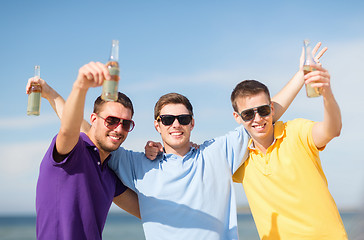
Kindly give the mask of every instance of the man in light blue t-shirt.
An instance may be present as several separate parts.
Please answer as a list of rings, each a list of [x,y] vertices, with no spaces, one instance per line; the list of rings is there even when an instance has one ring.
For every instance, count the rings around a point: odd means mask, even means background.
[[[229,240],[238,239],[238,232],[235,193],[233,187],[232,175],[243,162],[249,137],[242,125],[224,136],[218,137],[205,142],[197,149],[190,146],[190,137],[194,124],[192,105],[185,96],[175,93],[170,93],[161,97],[155,106],[154,121],[155,128],[160,134],[164,145],[163,152],[154,161],[148,160],[144,153],[138,153],[120,148],[113,152],[108,164],[116,173],[126,186],[136,192],[138,196],[141,216],[146,239],[200,239],[217,240],[224,239]],[[291,102],[285,97],[285,101],[279,101],[287,104],[279,107],[280,111],[277,116],[281,116]],[[292,81],[296,81],[298,86],[301,78],[297,75]],[[281,97],[290,95],[286,93],[277,95]],[[295,96],[297,92],[291,94]]]

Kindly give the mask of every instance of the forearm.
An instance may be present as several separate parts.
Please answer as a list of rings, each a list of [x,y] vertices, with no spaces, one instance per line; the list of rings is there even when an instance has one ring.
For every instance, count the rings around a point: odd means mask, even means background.
[[[276,122],[284,113],[288,108],[304,84],[304,75],[302,70],[299,70],[292,78],[272,99],[273,105],[274,103],[275,112],[273,121]]]
[[[48,101],[55,112],[59,118],[59,119],[63,119],[62,118],[63,109],[65,105],[65,101],[63,97],[56,92],[53,88],[48,85],[46,86],[47,94],[43,96],[48,100]],[[90,127],[90,124],[85,120],[83,120],[81,126],[81,132],[83,132],[87,133]]]
[[[57,115],[60,119],[62,118],[62,114],[65,103],[65,102],[64,98],[60,95],[54,90],[52,89],[54,91],[49,92],[49,93],[46,98]]]
[[[61,121],[61,125],[57,140],[56,147],[57,145],[57,151],[61,154],[66,154],[70,152],[76,144],[78,140],[81,126],[83,119],[83,114],[87,89],[80,88],[75,84],[72,89],[71,93],[64,106]]]
[[[331,91],[330,92],[323,95],[324,109],[324,116],[323,127],[328,139],[332,140],[331,139],[340,135],[342,124],[341,112],[339,107]]]
[[[139,208],[138,197],[136,193],[129,189],[126,190],[126,191],[113,199],[113,202],[119,207],[129,213],[135,216],[140,219],[141,217]]]
[[[341,114],[340,109],[331,91],[329,93],[323,94],[324,110],[324,119],[322,122],[318,122],[313,126],[312,133],[313,140],[317,148],[323,147],[328,143],[335,137],[339,136],[341,131],[342,125]]]

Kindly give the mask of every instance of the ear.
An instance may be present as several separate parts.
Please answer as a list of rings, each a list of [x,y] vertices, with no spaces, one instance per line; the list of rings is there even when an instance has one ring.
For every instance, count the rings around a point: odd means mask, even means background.
[[[275,113],[274,109],[275,111],[273,102],[271,102],[270,106],[271,104],[271,113],[272,117],[273,117]]]
[[[159,122],[156,120],[154,120],[154,124],[156,131],[160,134],[161,134],[160,125],[159,127]]]
[[[97,114],[96,113],[92,113],[90,117],[90,122],[92,126],[94,122],[97,118]]]
[[[195,123],[194,118],[192,118],[191,125],[191,129],[190,130],[192,131],[194,127]]]
[[[238,113],[234,111],[233,114],[235,120],[238,124],[242,124],[242,120],[239,114]]]

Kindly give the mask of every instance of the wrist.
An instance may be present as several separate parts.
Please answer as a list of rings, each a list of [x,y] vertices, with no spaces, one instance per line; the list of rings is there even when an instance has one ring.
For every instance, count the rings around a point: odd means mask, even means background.
[[[88,86],[84,86],[86,85],[81,82],[77,81],[73,84],[73,88],[74,90],[83,91],[87,92],[89,88]]]

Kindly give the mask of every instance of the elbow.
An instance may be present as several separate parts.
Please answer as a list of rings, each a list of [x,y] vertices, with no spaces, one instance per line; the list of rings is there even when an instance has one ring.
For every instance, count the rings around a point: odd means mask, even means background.
[[[339,128],[336,133],[335,137],[339,137],[341,133],[341,128]]]
[[[337,137],[339,137],[341,133],[342,128],[342,124],[341,121],[339,125],[338,123],[338,125],[334,131],[332,131],[332,138]]]
[[[341,120],[338,126],[337,132],[336,133],[336,137],[340,136],[342,128],[342,123]]]

